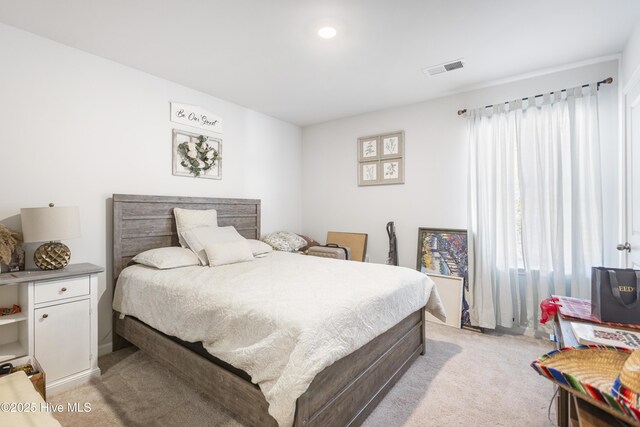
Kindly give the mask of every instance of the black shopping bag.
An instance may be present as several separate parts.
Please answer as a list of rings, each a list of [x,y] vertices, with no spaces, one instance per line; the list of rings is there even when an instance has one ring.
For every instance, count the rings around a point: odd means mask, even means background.
[[[626,269],[619,269],[600,267],[592,267],[592,315],[604,322],[610,322],[632,324],[640,324],[640,270]]]

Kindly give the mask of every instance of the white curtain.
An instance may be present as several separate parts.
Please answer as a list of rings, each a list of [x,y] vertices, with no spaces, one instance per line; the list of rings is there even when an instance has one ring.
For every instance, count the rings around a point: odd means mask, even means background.
[[[590,294],[590,266],[603,264],[603,235],[597,88],[592,85],[586,89],[577,88],[533,98],[469,112],[469,167],[468,234],[470,287],[467,296],[472,324],[488,328],[496,326],[534,328],[538,325],[540,301],[553,294],[588,298]]]

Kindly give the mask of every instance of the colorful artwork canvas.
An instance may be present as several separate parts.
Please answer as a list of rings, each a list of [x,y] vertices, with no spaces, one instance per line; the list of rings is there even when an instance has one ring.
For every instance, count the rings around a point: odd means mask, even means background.
[[[447,229],[419,228],[417,269],[426,274],[436,274],[440,275],[462,277],[465,291],[469,291],[468,276],[468,265],[467,234],[466,230]],[[468,309],[468,305],[463,294],[463,300],[462,317],[461,321],[463,326],[471,326]]]

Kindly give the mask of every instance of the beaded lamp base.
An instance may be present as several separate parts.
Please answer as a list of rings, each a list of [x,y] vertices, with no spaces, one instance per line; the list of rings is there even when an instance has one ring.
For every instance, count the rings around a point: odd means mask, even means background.
[[[62,243],[58,242],[50,242],[44,244],[37,248],[34,254],[34,260],[37,267],[42,270],[54,270],[64,268],[69,263],[70,257],[70,249]]]

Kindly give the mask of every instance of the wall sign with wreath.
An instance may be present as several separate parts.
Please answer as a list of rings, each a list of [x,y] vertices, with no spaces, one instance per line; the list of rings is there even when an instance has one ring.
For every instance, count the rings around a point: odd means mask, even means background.
[[[173,129],[173,175],[180,176],[185,176],[215,179],[221,179],[221,161],[222,139],[219,137],[215,137],[197,134],[181,130]]]

